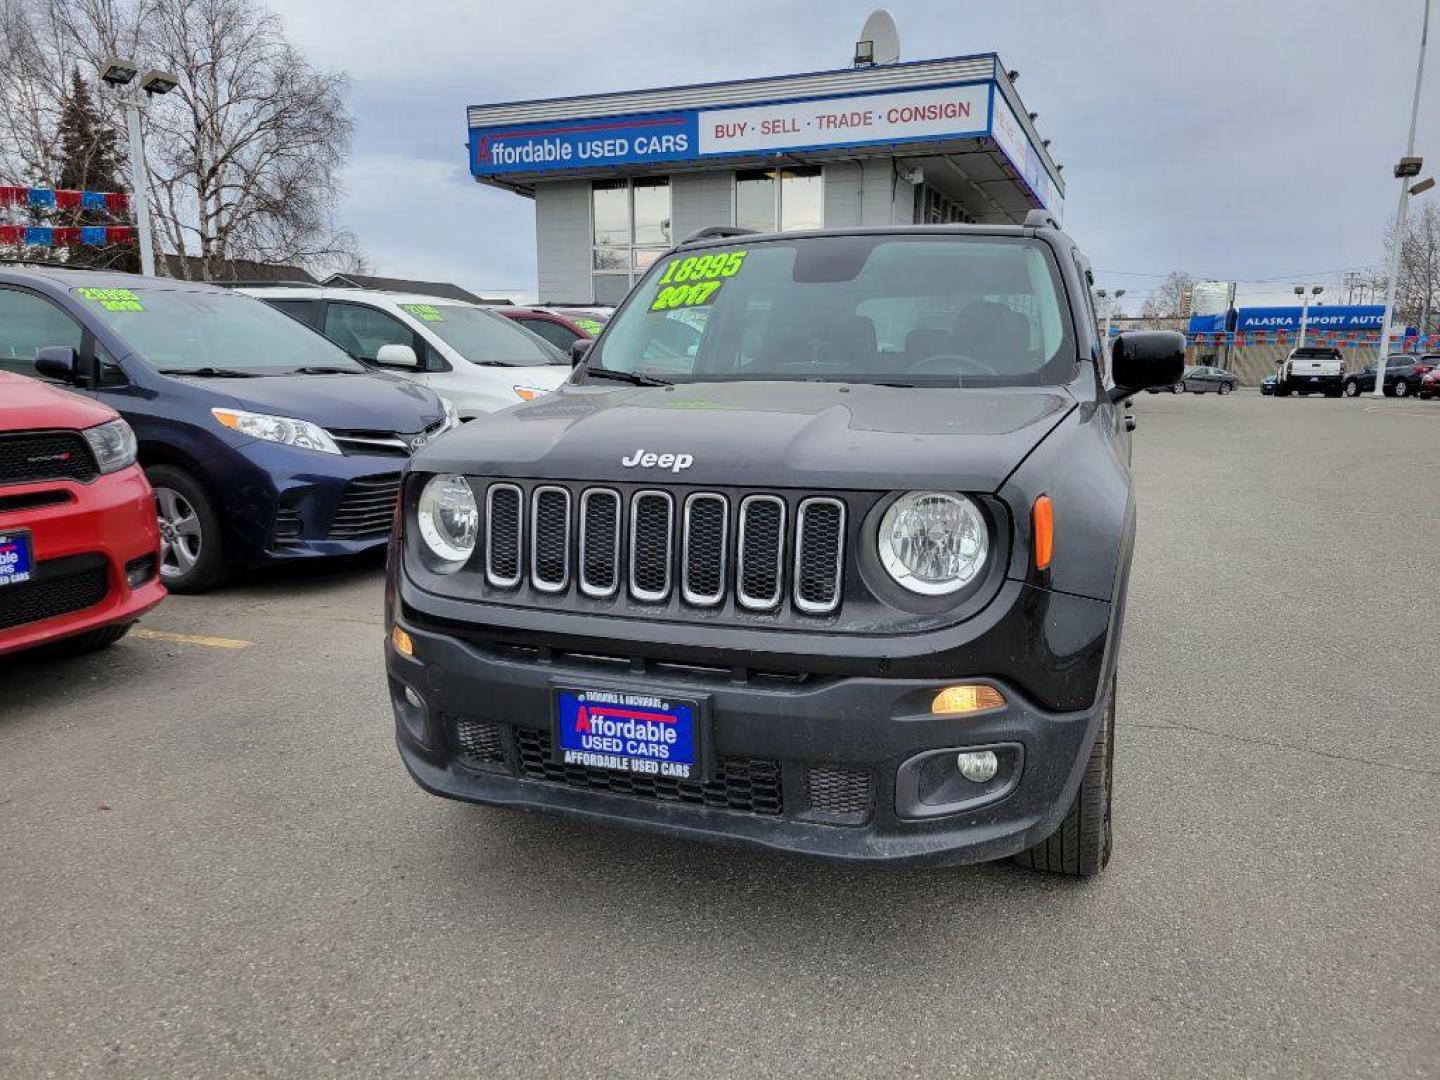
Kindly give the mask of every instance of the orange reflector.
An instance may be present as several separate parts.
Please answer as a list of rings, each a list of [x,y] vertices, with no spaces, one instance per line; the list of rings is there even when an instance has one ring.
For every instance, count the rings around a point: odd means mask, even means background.
[[[1033,511],[1034,557],[1036,570],[1045,570],[1050,566],[1053,550],[1053,534],[1054,528],[1052,503],[1048,496],[1042,495],[1035,500]]]
[[[538,397],[543,392],[534,388],[516,385],[512,388],[519,398],[525,401],[529,401]]]
[[[989,686],[976,684],[951,686],[939,691],[932,703],[932,714],[961,714],[981,711],[1005,705],[1005,699],[997,690]]]
[[[413,643],[411,637],[407,632],[397,625],[392,630],[391,637],[392,643],[398,652],[406,656],[414,656]]]

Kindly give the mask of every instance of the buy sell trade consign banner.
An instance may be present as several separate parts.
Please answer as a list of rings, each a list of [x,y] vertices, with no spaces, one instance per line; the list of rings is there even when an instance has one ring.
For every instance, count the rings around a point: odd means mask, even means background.
[[[1025,132],[990,80],[933,87],[702,109],[562,120],[536,124],[470,128],[471,172],[478,177],[530,174],[788,152],[991,137],[1041,204],[1059,214],[1063,200]]]

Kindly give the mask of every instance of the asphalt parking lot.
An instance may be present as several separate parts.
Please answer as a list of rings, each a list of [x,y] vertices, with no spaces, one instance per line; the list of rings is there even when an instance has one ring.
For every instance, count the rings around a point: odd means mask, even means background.
[[[0,665],[0,1070],[4,1076],[324,1075],[624,1075],[1397,1076],[1440,1076],[1440,662],[1440,574],[1440,406],[1433,402],[1262,398],[1250,391],[1224,399],[1141,395],[1135,457],[1141,524],[1120,676],[1115,861],[1096,883],[1054,880],[1003,864],[942,872],[856,868],[644,837],[436,800],[412,784],[394,752],[380,658],[382,581],[378,562],[273,573],[202,598],[171,598],[110,652],[88,660]]]

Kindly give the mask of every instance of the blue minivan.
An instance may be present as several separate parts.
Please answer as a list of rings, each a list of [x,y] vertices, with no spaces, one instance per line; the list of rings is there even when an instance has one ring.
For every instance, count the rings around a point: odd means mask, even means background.
[[[385,544],[393,518],[403,466],[412,452],[458,423],[450,404],[416,383],[365,368],[328,340],[261,302],[222,288],[171,279],[29,266],[0,268],[0,368],[56,381],[113,407],[133,427],[141,461],[155,491],[162,542],[162,579],[173,592],[202,592],[247,567],[273,561],[353,554]]]

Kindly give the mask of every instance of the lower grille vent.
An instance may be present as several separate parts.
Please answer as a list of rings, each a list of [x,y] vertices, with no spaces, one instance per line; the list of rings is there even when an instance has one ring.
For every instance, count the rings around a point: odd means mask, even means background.
[[[358,478],[348,484],[331,520],[329,538],[333,540],[358,540],[388,535],[394,518],[400,489],[401,479],[399,472]]]
[[[104,600],[108,590],[108,568],[102,564],[68,573],[50,573],[38,579],[0,589],[0,630],[22,625],[90,608]],[[38,569],[44,571],[43,562]]]
[[[813,766],[806,769],[806,787],[810,810],[814,813],[841,819],[862,820],[869,815],[873,802],[873,788],[871,776],[867,771],[826,766]]]
[[[454,732],[456,744],[462,756],[469,763],[502,763],[505,757],[501,727],[494,722],[470,719],[460,719],[455,722]]]

